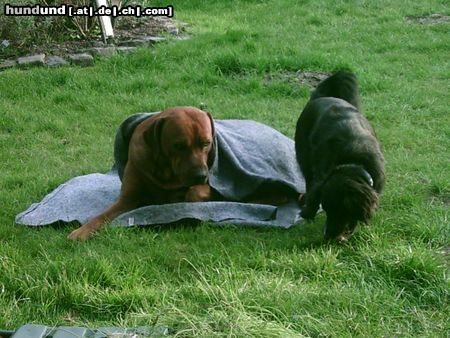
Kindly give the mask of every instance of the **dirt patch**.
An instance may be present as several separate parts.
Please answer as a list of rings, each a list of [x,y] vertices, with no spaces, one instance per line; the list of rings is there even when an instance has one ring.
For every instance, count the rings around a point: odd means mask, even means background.
[[[298,83],[312,87],[316,88],[318,84],[332,74],[329,73],[299,70],[297,71],[285,71],[275,74],[267,74],[263,79],[268,82],[275,81],[283,81],[293,83]]]
[[[432,195],[430,198],[431,204],[436,205],[436,204],[440,205],[444,205],[448,207],[450,206],[450,194],[448,193],[442,193],[444,194],[436,195]]]
[[[409,16],[405,17],[406,21],[420,24],[425,25],[440,24],[448,22],[450,22],[450,16],[441,14],[430,14],[432,15],[414,16]]]
[[[450,191],[447,189],[441,189],[436,186],[430,187],[429,196],[431,204],[438,205],[450,206]]]
[[[164,34],[169,34],[177,36],[181,33],[185,32],[189,24],[175,21],[170,18],[164,17],[139,17],[128,16],[124,17],[119,17],[116,21],[114,31],[116,39],[119,41],[130,39],[139,38],[146,36],[158,36]]]

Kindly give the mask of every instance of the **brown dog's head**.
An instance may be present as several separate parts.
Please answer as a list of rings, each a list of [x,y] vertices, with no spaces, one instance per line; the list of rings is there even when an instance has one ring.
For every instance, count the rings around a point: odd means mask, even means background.
[[[324,184],[322,190],[322,206],[327,216],[325,232],[325,239],[331,239],[346,240],[354,231],[358,222],[368,223],[372,217],[378,205],[378,195],[372,186],[370,175],[360,166],[352,165],[342,165],[335,168]]]
[[[145,132],[144,137],[147,143],[151,146],[153,158],[155,164],[157,176],[166,180],[175,180],[180,182],[182,186],[189,187],[194,185],[206,183],[208,179],[209,169],[213,164],[215,156],[215,133],[213,120],[210,114],[193,107],[174,107],[161,112],[154,122]]]

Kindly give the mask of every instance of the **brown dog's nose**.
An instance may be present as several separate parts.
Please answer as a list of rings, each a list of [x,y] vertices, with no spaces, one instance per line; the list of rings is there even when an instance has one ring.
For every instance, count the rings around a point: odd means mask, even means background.
[[[206,183],[208,176],[207,172],[204,170],[199,170],[194,173],[193,178],[194,184],[202,184]]]

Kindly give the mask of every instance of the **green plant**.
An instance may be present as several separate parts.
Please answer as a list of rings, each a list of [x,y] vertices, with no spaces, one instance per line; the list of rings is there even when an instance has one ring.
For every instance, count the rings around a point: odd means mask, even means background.
[[[10,40],[11,48],[4,51],[0,51],[0,56],[8,56],[8,53],[15,54],[17,50],[25,49],[33,46],[59,42],[70,40],[85,40],[99,35],[99,26],[97,17],[79,16],[70,17],[66,16],[7,16],[3,13],[5,4],[11,4],[6,0],[0,0],[1,15],[0,16],[0,35],[2,39]],[[58,0],[39,0],[38,4],[42,6],[56,6],[64,4],[78,7],[92,5],[91,0],[72,0],[68,1]],[[36,3],[29,0],[19,0],[13,5],[35,5]]]

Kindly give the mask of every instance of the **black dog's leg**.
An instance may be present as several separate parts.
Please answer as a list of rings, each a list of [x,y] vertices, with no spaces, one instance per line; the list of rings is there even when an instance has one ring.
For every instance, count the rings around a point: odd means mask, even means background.
[[[313,175],[310,169],[309,160],[309,158],[306,154],[302,156],[301,160],[302,162],[299,161],[300,166],[304,179],[305,179],[306,191],[305,193],[301,193],[298,201],[300,206],[305,206],[307,199],[307,194],[311,189],[313,185]]]
[[[353,220],[348,226],[348,231],[349,235],[350,235],[354,234],[357,226],[357,221]]]
[[[320,187],[317,187],[317,185],[313,185],[308,191],[308,187],[307,189],[306,200],[306,204],[302,209],[301,213],[301,217],[307,219],[313,219],[318,211],[321,200],[321,191]]]
[[[324,237],[326,240],[330,240],[339,239],[343,232],[345,223],[343,221],[336,218],[331,215],[327,214],[327,218],[324,230]]]
[[[301,207],[303,207],[305,206],[307,202],[307,198],[308,192],[312,191],[311,190],[312,182],[312,176],[306,169],[304,170],[303,171],[303,175],[305,179],[306,191],[305,193],[301,193],[299,196],[298,202]]]

